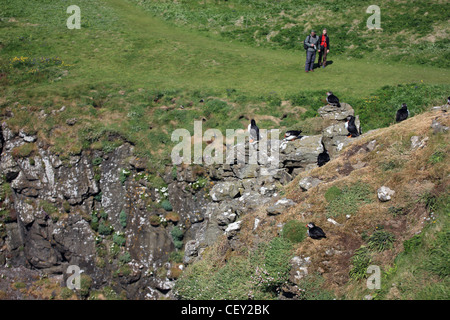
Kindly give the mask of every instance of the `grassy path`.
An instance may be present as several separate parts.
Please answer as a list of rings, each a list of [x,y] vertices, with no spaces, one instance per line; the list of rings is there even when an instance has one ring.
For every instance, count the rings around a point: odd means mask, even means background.
[[[325,90],[330,89],[344,94],[356,96],[367,95],[382,86],[403,83],[419,82],[430,83],[449,83],[445,70],[436,68],[379,63],[375,64],[362,60],[348,60],[344,57],[334,57],[331,52],[330,59],[334,62],[329,68],[317,70],[312,74],[305,74],[303,70],[304,52],[296,52],[249,47],[238,43],[229,43],[169,25],[151,16],[134,5],[124,0],[104,0],[116,12],[123,24],[120,39],[108,39],[108,41],[119,41],[106,52],[86,55],[82,61],[86,67],[79,70],[79,79],[95,81],[121,82],[135,88],[142,87],[201,89],[207,88],[216,89],[234,88],[249,94],[266,94],[275,90],[280,94],[291,93],[301,90]]]

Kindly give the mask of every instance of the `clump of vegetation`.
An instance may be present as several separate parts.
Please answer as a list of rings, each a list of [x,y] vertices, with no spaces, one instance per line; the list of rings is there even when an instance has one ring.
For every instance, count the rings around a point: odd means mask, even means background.
[[[383,251],[389,249],[391,249],[395,240],[395,236],[391,233],[387,231],[383,230],[377,230],[369,237],[367,245],[369,249],[379,251]]]
[[[306,236],[307,232],[307,229],[305,225],[300,222],[296,220],[290,220],[284,225],[282,230],[281,232],[281,236],[289,240],[293,243],[298,243],[304,240]]]
[[[370,186],[359,181],[349,186],[345,186],[341,189],[335,186],[329,188],[325,194],[325,197],[328,202],[327,209],[328,216],[335,217],[343,215],[349,212],[357,212],[359,207],[363,204],[372,202],[371,191]]]
[[[172,211],[173,209],[173,208],[169,200],[167,199],[163,199],[165,200],[162,200],[160,204],[163,209],[167,211]]]
[[[101,220],[98,227],[98,233],[105,236],[110,235],[114,230],[113,226],[111,226],[108,222]]]
[[[365,278],[367,275],[367,269],[369,265],[370,265],[372,261],[371,254],[369,248],[365,246],[361,246],[358,250],[356,250],[351,260],[352,266],[351,270],[350,270],[349,274],[351,278],[357,280]]]
[[[299,283],[299,287],[302,291],[300,298],[302,300],[333,300],[335,297],[333,293],[327,290],[322,288],[324,280],[320,274],[316,273],[312,273],[305,276]]]
[[[171,211],[172,212],[168,212],[165,216],[165,218],[166,220],[171,222],[175,224],[180,221],[180,215],[178,213]]]
[[[11,153],[12,155],[15,159],[22,158],[31,157],[37,150],[35,143],[25,143],[21,145],[12,149]]]
[[[120,257],[119,255],[119,259],[120,263],[125,264],[130,262],[131,261],[131,257],[130,253],[126,251],[127,252],[124,252]]]
[[[176,249],[181,249],[183,245],[183,241],[182,241],[184,236],[183,231],[178,226],[174,226],[171,231],[170,233],[172,237],[173,242]]]
[[[126,212],[123,210],[122,210],[119,215],[119,221],[123,228],[126,228],[127,224],[127,217],[128,219]]]
[[[131,171],[126,169],[121,169],[119,175],[119,179],[122,184],[125,184],[125,182],[128,177],[131,173]]]
[[[124,246],[126,241],[125,235],[123,233],[119,232],[115,232],[113,235],[113,242],[119,246]]]
[[[248,256],[233,256],[229,258],[226,264],[214,264],[207,258],[201,260],[189,266],[178,279],[175,287],[175,291],[180,298],[187,299],[234,299],[238,300],[249,299],[274,299],[278,294],[281,286],[288,281],[290,268],[290,260],[292,257],[292,243],[288,240],[282,237],[277,237],[266,243],[261,243],[255,251],[250,252]]]
[[[153,226],[159,226],[161,223],[161,219],[159,215],[151,215],[149,219],[150,224]]]

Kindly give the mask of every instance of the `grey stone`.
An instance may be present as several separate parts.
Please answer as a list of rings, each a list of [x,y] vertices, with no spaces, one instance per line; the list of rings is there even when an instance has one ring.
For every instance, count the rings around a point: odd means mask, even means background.
[[[312,188],[315,187],[321,183],[322,183],[322,180],[312,177],[305,177],[299,181],[299,185],[300,187],[303,191],[307,191]]]
[[[377,191],[377,194],[378,198],[381,202],[385,202],[391,200],[392,197],[395,193],[395,191],[385,186],[381,186]]]
[[[341,103],[341,107],[340,108],[336,106],[328,105],[322,107],[318,109],[318,112],[320,116],[324,119],[328,119],[340,121],[344,120],[350,115],[354,116],[354,110],[349,104],[345,103]]]

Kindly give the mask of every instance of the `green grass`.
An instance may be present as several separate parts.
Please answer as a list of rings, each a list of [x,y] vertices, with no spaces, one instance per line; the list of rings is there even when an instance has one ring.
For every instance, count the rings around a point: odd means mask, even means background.
[[[53,151],[63,156],[79,154],[82,149],[92,148],[109,152],[126,140],[136,144],[136,153],[149,159],[149,167],[156,172],[167,162],[171,145],[170,134],[175,128],[186,128],[192,132],[193,121],[206,117],[204,128],[234,129],[246,127],[246,121],[238,119],[243,114],[272,115],[280,119],[287,110],[280,107],[281,100],[290,100],[292,104],[304,107],[308,111],[286,117],[278,124],[268,119],[260,124],[268,129],[281,126],[285,128],[296,127],[305,119],[316,116],[317,109],[324,104],[325,91],[332,89],[344,101],[350,101],[360,115],[366,129],[389,125],[397,106],[404,101],[410,103],[413,114],[422,111],[425,105],[442,101],[449,89],[446,69],[379,60],[361,59],[348,59],[343,55],[335,56],[330,68],[308,75],[302,73],[304,54],[303,50],[289,50],[283,45],[272,48],[265,46],[256,47],[253,42],[230,41],[223,37],[194,28],[174,26],[163,21],[129,1],[114,0],[78,1],[82,14],[81,30],[70,30],[65,27],[67,16],[65,3],[46,0],[37,4],[24,1],[5,0],[0,11],[2,46],[0,53],[0,73],[6,74],[0,92],[4,97],[0,102],[0,106],[14,106],[15,117],[8,119],[8,123],[16,130],[23,128],[42,133],[49,141]],[[160,6],[167,6],[168,21],[187,14],[183,10],[171,15],[173,4],[160,2]],[[397,84],[421,83],[413,101],[405,100],[412,92],[408,86],[400,87]],[[244,0],[240,5],[247,7],[246,12],[257,10],[257,16],[267,10],[253,2],[247,4]],[[383,96],[379,103],[367,104],[363,100],[373,96]],[[224,10],[224,19],[217,20],[217,26],[233,19],[225,18],[227,9],[220,5],[217,10]],[[74,117],[79,119],[74,126],[68,129],[64,121]],[[215,7],[208,3],[202,17],[207,17]],[[50,115],[43,119],[36,116],[41,110]],[[64,112],[54,114],[63,104],[67,107]],[[289,1],[291,6],[301,3]],[[192,1],[183,4],[195,5]]]
[[[327,208],[327,215],[331,217],[336,217],[341,216],[349,212],[357,212],[359,207],[365,203],[369,203],[373,201],[371,194],[372,194],[371,188],[366,184],[365,184],[360,181],[358,181],[353,184],[349,186],[345,186],[342,188],[335,186],[330,187],[326,192],[324,196],[328,203]]]
[[[289,276],[290,266],[289,262],[293,255],[292,248],[292,244],[289,240],[279,237],[277,237],[266,243],[262,243],[257,249],[251,251],[248,255],[234,256],[227,260],[227,264],[219,265],[210,260],[211,257],[203,257],[203,259],[191,265],[176,282],[175,291],[180,298],[189,300],[194,299],[208,300],[233,299],[239,300],[256,299],[272,299],[276,298],[281,285],[287,282]]]

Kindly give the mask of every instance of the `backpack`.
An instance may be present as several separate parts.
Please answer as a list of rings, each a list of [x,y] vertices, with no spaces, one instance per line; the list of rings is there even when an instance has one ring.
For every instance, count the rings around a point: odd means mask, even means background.
[[[304,49],[307,50],[309,48],[311,47],[307,45],[306,42],[309,41],[310,37],[310,36],[309,34],[307,38],[304,42]]]

